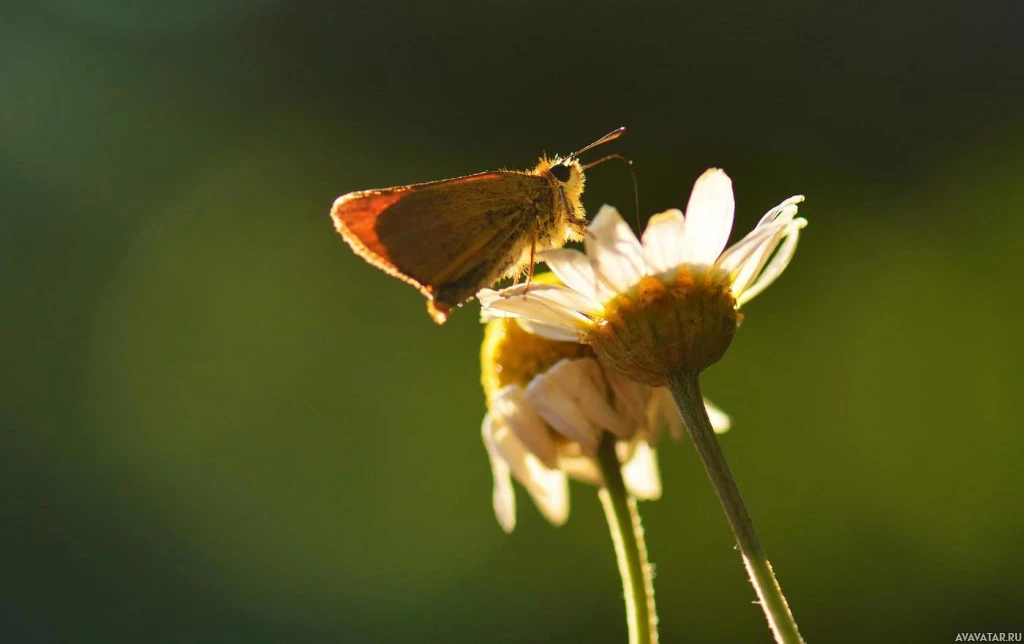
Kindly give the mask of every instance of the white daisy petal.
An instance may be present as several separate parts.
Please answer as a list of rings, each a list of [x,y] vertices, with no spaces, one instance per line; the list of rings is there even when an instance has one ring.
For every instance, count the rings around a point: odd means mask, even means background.
[[[591,299],[599,302],[605,299],[610,292],[598,280],[594,272],[590,259],[582,253],[573,249],[562,248],[543,251],[537,255],[559,279],[565,285]]]
[[[650,273],[654,275],[665,273],[674,268],[678,268],[685,260],[683,253],[684,219],[683,213],[677,209],[671,209],[651,217],[642,235],[642,244],[647,265]]]
[[[487,414],[484,418],[482,429],[483,438],[492,470],[493,482],[492,504],[499,525],[506,533],[510,533],[514,530],[516,523],[516,506],[514,489],[511,482],[510,469],[495,447],[493,437],[493,425],[494,421],[491,415]]]
[[[482,306],[486,308],[495,302],[518,293],[520,287],[516,286],[499,291],[487,288],[481,290],[475,295]]]
[[[659,426],[666,425],[671,436],[677,440],[681,440],[685,433],[683,421],[669,389],[661,387],[654,390],[649,414],[650,422]]]
[[[516,321],[522,328],[528,332],[550,340],[566,342],[580,342],[583,332],[577,329],[559,325],[535,322],[526,318],[518,317]]]
[[[491,311],[500,311],[528,318],[535,321],[557,326],[567,327],[571,329],[587,329],[590,325],[590,320],[582,314],[560,306],[554,306],[549,302],[535,297],[528,293],[524,295],[516,295],[489,301],[485,306]]]
[[[722,434],[728,431],[731,426],[731,418],[719,408],[704,397],[703,400],[707,414],[713,429],[716,434]]]
[[[590,316],[596,316],[603,313],[603,307],[600,302],[581,293],[561,285],[532,284],[523,295],[543,302],[554,308],[566,309]]]
[[[485,325],[497,319],[508,317],[515,317],[500,311],[496,311],[485,308],[481,308],[480,315],[480,322]]]
[[[520,385],[507,385],[493,394],[489,403],[492,415],[513,432],[523,445],[548,467],[553,469],[557,467],[557,449],[548,429],[541,417],[537,414]]]
[[[731,181],[724,171],[717,169],[708,169],[695,183],[686,210],[684,226],[682,257],[684,262],[696,266],[711,266],[726,246],[732,226],[735,206]]]
[[[752,299],[775,281],[788,265],[793,257],[799,236],[799,232],[807,223],[805,219],[799,218],[791,222],[786,231],[787,236],[781,247],[769,264],[750,287],[741,293],[736,300],[739,306]]]
[[[585,240],[587,255],[591,260],[596,276],[605,282],[610,289],[615,292],[625,291],[640,281],[645,273],[645,264],[643,250],[632,230],[613,207],[607,205],[602,207],[590,225]]]
[[[643,500],[652,500],[660,498],[662,494],[662,488],[659,470],[655,450],[644,441],[638,441],[629,460],[622,467],[622,475],[627,489],[635,498]]]

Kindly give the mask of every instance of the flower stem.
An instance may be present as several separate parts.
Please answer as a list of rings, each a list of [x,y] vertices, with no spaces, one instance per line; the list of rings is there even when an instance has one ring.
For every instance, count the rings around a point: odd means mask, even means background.
[[[802,643],[803,639],[755,531],[752,521],[731,473],[707,415],[703,402],[697,372],[682,372],[675,375],[669,384],[676,403],[681,413],[687,430],[716,492],[741,551],[746,568],[775,639],[779,644]]]
[[[635,500],[626,490],[616,452],[615,437],[605,431],[598,449],[598,464],[606,485],[598,492],[606,515],[615,550],[625,598],[630,644],[657,644],[658,640],[656,611],[651,567],[648,561],[643,529]]]

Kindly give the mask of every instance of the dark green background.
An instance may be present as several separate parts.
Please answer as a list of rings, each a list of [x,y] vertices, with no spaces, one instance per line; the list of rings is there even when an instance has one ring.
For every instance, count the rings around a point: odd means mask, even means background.
[[[0,629],[11,642],[625,641],[625,626],[613,554],[593,488],[574,484],[572,520],[562,529],[549,527],[520,493],[519,527],[506,537],[491,516],[489,467],[481,442],[477,306],[468,306],[441,329],[428,320],[420,295],[355,258],[334,232],[327,211],[340,193],[505,167],[530,168],[541,151],[566,153],[623,123],[628,136],[607,148],[636,159],[644,214],[685,203],[692,182],[706,166],[726,167],[737,187],[737,237],[781,199],[804,192],[809,227],[787,274],[753,303],[728,355],[704,376],[705,392],[735,418],[724,446],[802,630],[811,642],[947,642],[959,632],[1024,630],[1024,506],[1020,308],[1024,222],[1024,11],[1020,2],[744,3],[334,3],[222,0],[156,2],[45,0],[0,8],[0,249],[4,354]],[[770,639],[714,496],[687,443],[661,445],[665,498],[644,505],[665,642],[766,642]],[[627,173],[612,163],[589,172],[588,210],[610,200],[628,214],[632,199]]]

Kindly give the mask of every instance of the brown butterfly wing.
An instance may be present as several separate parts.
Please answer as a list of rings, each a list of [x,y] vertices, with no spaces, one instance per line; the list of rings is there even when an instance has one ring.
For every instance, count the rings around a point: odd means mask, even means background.
[[[555,195],[547,180],[539,176],[520,172],[489,172],[460,178],[388,189],[357,192],[342,196],[334,204],[332,215],[337,229],[353,249],[370,263],[419,289],[428,299],[428,310],[437,322],[444,323],[450,310],[499,278],[518,258],[525,244],[532,243],[534,229],[540,219],[552,213]]]

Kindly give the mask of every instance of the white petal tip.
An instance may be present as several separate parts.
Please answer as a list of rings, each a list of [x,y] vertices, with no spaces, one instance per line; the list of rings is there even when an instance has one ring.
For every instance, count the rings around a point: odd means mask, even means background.
[[[681,222],[683,218],[683,212],[677,208],[673,208],[653,215],[648,219],[647,228],[650,228],[652,224],[656,223],[671,222]]]
[[[732,182],[729,176],[721,168],[711,168],[707,170],[696,180],[695,185],[700,185],[706,189],[717,189],[728,190],[731,197]]]
[[[487,307],[492,303],[502,298],[502,296],[499,292],[492,289],[481,289],[476,295],[476,297],[482,306]]]
[[[514,514],[514,508],[511,512],[511,515],[503,515],[504,510],[500,510],[496,508],[496,518],[499,525],[505,534],[510,534],[513,532],[516,525],[516,520]]]
[[[621,216],[615,207],[607,204],[601,206],[601,207],[596,215],[592,220],[591,227],[599,227],[602,225],[606,225],[608,219],[617,220],[615,219],[622,220]]]
[[[568,481],[562,474],[559,481],[549,492],[549,496],[544,497],[534,494],[534,499],[539,511],[549,523],[556,527],[561,527],[567,523],[570,512],[568,492]]]

